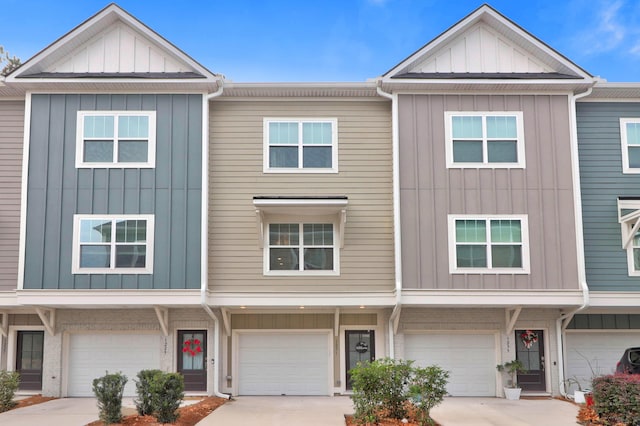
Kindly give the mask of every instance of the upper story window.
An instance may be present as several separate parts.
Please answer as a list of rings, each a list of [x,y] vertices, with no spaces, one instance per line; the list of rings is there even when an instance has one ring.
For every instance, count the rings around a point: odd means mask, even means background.
[[[286,271],[304,273],[325,272],[334,272],[336,263],[335,258],[337,251],[335,244],[334,223],[269,223],[268,238],[267,267],[266,272],[272,272],[281,273]]]
[[[337,151],[337,119],[312,119],[264,118],[264,172],[329,173],[334,173],[338,171]]]
[[[449,239],[450,273],[529,273],[529,254],[527,217],[510,215],[504,216],[449,215]]]
[[[81,168],[155,168],[156,122],[156,111],[79,111],[77,118],[76,167]]]
[[[150,274],[153,270],[153,249],[154,215],[74,215],[73,273],[87,273]]]
[[[523,117],[522,112],[445,112],[446,155],[448,168],[525,168]]]
[[[640,118],[620,118],[621,136],[622,160],[623,162],[623,173],[640,173]]]

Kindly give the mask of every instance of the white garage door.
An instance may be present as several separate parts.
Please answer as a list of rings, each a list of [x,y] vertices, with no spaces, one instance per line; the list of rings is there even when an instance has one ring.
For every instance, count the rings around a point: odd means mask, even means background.
[[[238,335],[239,376],[238,391],[239,395],[328,395],[330,359],[329,340],[328,333],[255,333],[247,334],[243,333]]]
[[[125,396],[135,396],[135,384],[134,379],[139,371],[145,369],[160,369],[160,350],[161,336],[156,334],[74,334],[70,336],[69,349],[68,395],[77,397],[94,396],[92,389],[93,379],[104,376],[106,371],[113,373],[120,371],[128,378],[124,393]]]
[[[418,366],[437,365],[450,372],[449,382],[447,386],[448,393],[453,396],[496,396],[496,368],[495,337],[491,334],[455,334],[451,335],[437,334],[405,334],[405,359],[414,360]]]
[[[591,388],[590,381],[593,376],[614,373],[617,364],[626,348],[634,346],[640,346],[640,331],[634,332],[613,332],[609,330],[600,332],[576,332],[566,331],[566,360],[567,368],[566,377],[579,379],[583,388]]]

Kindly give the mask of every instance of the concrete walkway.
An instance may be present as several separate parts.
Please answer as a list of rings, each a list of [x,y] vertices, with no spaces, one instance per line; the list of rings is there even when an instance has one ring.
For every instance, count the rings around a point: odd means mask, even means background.
[[[85,425],[98,419],[98,410],[95,398],[62,398],[31,406],[9,411],[0,414],[0,425],[7,426],[76,426]]]

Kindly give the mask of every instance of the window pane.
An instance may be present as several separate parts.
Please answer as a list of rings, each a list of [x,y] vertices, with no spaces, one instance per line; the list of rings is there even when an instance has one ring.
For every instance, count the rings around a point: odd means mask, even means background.
[[[486,242],[486,220],[456,220],[456,242]]]
[[[494,268],[506,267],[507,268],[517,268],[522,267],[522,256],[521,252],[522,250],[520,245],[501,245],[497,246],[492,246],[492,263]]]
[[[486,116],[487,130],[487,136],[489,139],[494,138],[517,138],[516,116]]]
[[[116,268],[144,268],[146,265],[146,245],[118,245],[116,248]]]
[[[113,138],[114,134],[114,116],[84,116],[84,138]]]
[[[278,144],[298,144],[298,123],[277,122],[269,123],[269,145]]]
[[[149,132],[149,116],[120,116],[118,119],[118,138],[148,138]]]
[[[486,252],[486,245],[458,245],[456,248],[456,253],[457,267],[487,267]]]
[[[333,248],[306,248],[304,251],[304,270],[333,270]]]
[[[329,245],[333,245],[333,224],[303,224],[304,234],[304,245],[322,245],[326,246]]]
[[[482,141],[453,141],[453,161],[456,163],[483,163]]]
[[[303,147],[303,168],[332,168],[332,147]]]
[[[634,270],[636,271],[640,271],[640,249],[635,248],[634,247],[633,252]]]
[[[632,145],[640,145],[640,123],[628,123],[626,124],[627,136],[627,144]]]
[[[96,220],[84,219],[80,221],[80,242],[86,243],[93,242],[111,242],[111,220]]]
[[[84,141],[84,155],[83,162],[113,162],[113,141]]]
[[[491,242],[522,242],[521,229],[521,224],[520,220],[491,220]]]
[[[298,147],[270,147],[269,152],[269,167],[278,168],[298,168]]]
[[[488,162],[493,163],[515,163],[518,161],[517,156],[517,141],[488,141]]]
[[[116,242],[146,242],[146,220],[120,220],[116,222]]]
[[[452,135],[454,139],[463,138],[483,138],[482,129],[482,117],[478,116],[452,116]]]
[[[148,161],[148,141],[119,141],[118,148],[118,162],[139,162],[143,163]]]
[[[110,268],[110,246],[98,245],[80,245],[80,268]]]
[[[314,144],[331,145],[332,141],[332,123],[303,123],[303,144]]]
[[[299,224],[269,224],[269,245],[299,245]]]
[[[270,248],[270,270],[299,270],[298,257],[299,252],[297,248]]]
[[[629,165],[630,168],[640,168],[640,147],[629,147],[628,149]]]

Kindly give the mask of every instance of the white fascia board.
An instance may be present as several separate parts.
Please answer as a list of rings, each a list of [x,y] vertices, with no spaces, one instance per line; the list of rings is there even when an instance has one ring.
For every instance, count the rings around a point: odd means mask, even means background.
[[[2,291],[0,294],[0,312],[5,308],[10,308],[19,306],[17,300],[16,291]]]
[[[254,199],[253,203],[256,210],[269,214],[311,214],[315,215],[330,214],[336,214],[342,212],[348,205],[348,198],[317,198],[307,199],[303,198],[297,199],[290,198],[284,199],[270,198],[268,199]]]
[[[302,306],[309,307],[357,307],[361,306],[372,307],[391,307],[395,305],[396,298],[395,291],[370,293],[372,292],[312,293],[279,292],[263,293],[254,292],[250,293],[229,293],[209,292],[207,296],[208,304],[212,306],[235,307],[298,307]]]
[[[640,292],[618,292],[592,291],[590,294],[590,308],[608,307],[613,308],[617,307],[630,308],[640,308]]]
[[[585,85],[591,85],[591,82],[582,78],[568,79],[482,79],[478,78],[460,79],[419,79],[415,78],[399,79],[394,79],[389,77],[385,77],[381,80],[385,85],[406,84],[424,85],[428,84],[436,86],[440,86],[449,85],[453,86],[458,85],[480,84],[487,85],[495,85],[548,86]]]
[[[426,306],[477,307],[507,307],[511,306],[534,307],[556,307],[581,306],[583,302],[582,290],[577,289],[572,291],[524,291],[476,290],[402,290],[403,306]]]
[[[201,306],[201,296],[200,289],[193,290],[20,290],[16,291],[18,304],[23,306],[64,307],[72,307],[76,308],[87,307],[103,307],[150,306],[156,305],[163,306]]]

